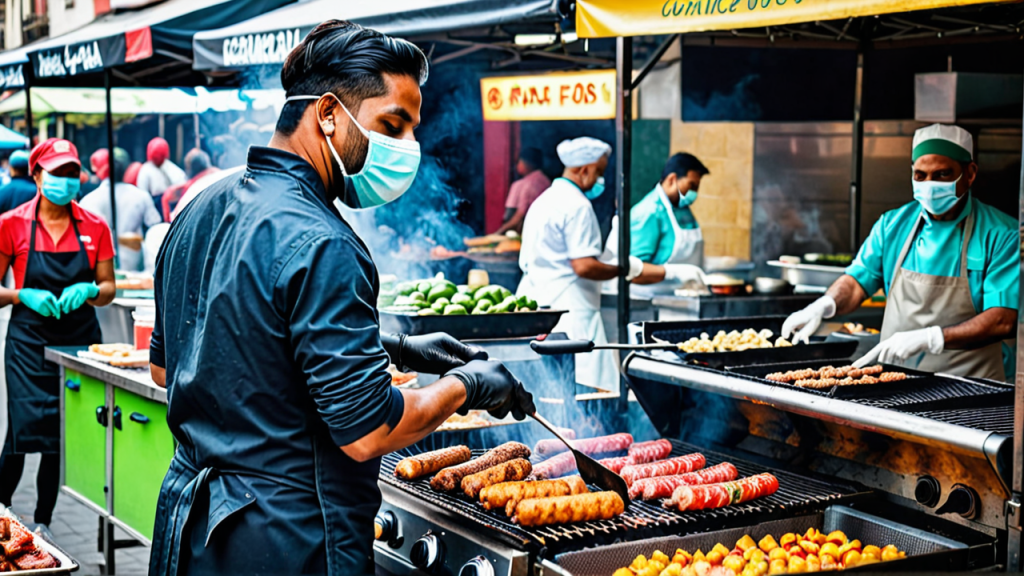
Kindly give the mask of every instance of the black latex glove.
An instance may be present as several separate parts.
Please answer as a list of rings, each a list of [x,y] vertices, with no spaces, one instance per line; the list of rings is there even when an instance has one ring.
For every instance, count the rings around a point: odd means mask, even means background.
[[[536,412],[532,395],[526,391],[522,383],[512,375],[502,363],[497,361],[474,360],[463,366],[449,371],[445,376],[454,376],[465,384],[467,399],[457,412],[464,415],[470,410],[487,410],[494,418],[502,419],[511,412],[516,420],[523,420],[527,415]]]
[[[466,345],[445,333],[434,333],[424,335],[412,336],[389,334],[381,334],[381,341],[392,361],[400,370],[410,370],[430,374],[446,374],[449,370],[462,366],[472,360],[485,360],[489,357],[483,349]]]

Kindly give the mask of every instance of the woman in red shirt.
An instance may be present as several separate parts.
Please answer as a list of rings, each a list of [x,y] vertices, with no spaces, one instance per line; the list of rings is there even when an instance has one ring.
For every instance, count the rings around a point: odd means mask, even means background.
[[[44,360],[45,346],[82,346],[101,342],[100,328],[93,307],[107,305],[114,299],[115,291],[112,238],[106,223],[99,217],[81,209],[73,200],[79,191],[81,166],[75,146],[68,141],[54,138],[37,145],[29,157],[29,168],[39,191],[33,200],[0,216],[0,277],[13,267],[16,289],[0,288],[0,306],[13,305],[6,342],[5,367],[8,392],[8,432],[0,462],[0,504],[9,505],[24,468],[24,454],[42,453],[37,480],[37,504],[33,521],[49,525],[59,489],[60,450],[59,427],[59,381],[57,365]]]

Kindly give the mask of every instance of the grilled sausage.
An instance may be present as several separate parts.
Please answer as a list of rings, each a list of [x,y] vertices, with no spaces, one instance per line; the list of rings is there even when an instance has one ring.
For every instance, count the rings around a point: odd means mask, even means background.
[[[632,463],[630,456],[623,456],[621,457],[609,458],[598,460],[598,463],[617,474],[626,466]]]
[[[588,492],[586,485],[579,476],[571,476],[561,479],[553,480],[526,482],[506,482],[497,484],[484,488],[480,493],[480,500],[484,508],[489,510],[505,508],[507,516],[513,515],[517,504],[525,499],[561,496],[579,494]]]
[[[631,461],[630,464],[641,464],[653,462],[660,460],[669,456],[672,450],[672,443],[664,439],[660,439],[655,441],[638,443],[631,445],[628,449],[628,455]]]
[[[464,477],[461,482],[461,489],[470,499],[476,499],[484,488],[504,482],[524,480],[532,472],[532,467],[529,461],[521,458],[517,458],[497,465],[477,473]]]
[[[572,441],[574,449],[588,455],[618,452],[628,449],[633,444],[633,437],[627,433],[619,433],[610,435],[581,439]],[[538,456],[550,456],[568,451],[567,447],[561,441],[545,439],[538,442],[536,446],[535,451]]]
[[[772,474],[765,473],[731,482],[698,486],[680,486],[673,493],[671,498],[664,503],[665,507],[677,510],[682,512],[687,511],[719,508],[748,501],[773,494],[778,490],[779,482]]]
[[[576,471],[575,456],[570,452],[564,452],[535,465],[533,469],[532,479],[541,480],[557,478],[571,473]]]
[[[641,479],[634,482],[629,489],[629,495],[631,499],[641,498],[645,500],[652,500],[662,498],[669,498],[678,486],[712,484],[735,480],[738,476],[738,470],[730,463],[723,463],[708,468],[684,474]]]
[[[626,505],[616,492],[607,491],[546,498],[539,498],[522,500],[516,506],[513,521],[523,526],[541,526],[545,525],[611,519],[623,513]]]
[[[413,480],[436,472],[445,468],[463,463],[471,459],[471,450],[465,446],[456,446],[419,454],[403,459],[396,465],[395,476],[405,480]]]
[[[432,489],[439,491],[453,491],[460,487],[462,479],[467,476],[508,461],[518,458],[529,458],[531,451],[527,446],[517,442],[508,442],[489,451],[480,457],[458,465],[446,468],[437,473],[430,481]]]
[[[640,479],[661,476],[676,475],[690,472],[704,467],[706,461],[704,456],[698,453],[694,453],[674,458],[647,464],[626,466],[620,473],[628,486]]]

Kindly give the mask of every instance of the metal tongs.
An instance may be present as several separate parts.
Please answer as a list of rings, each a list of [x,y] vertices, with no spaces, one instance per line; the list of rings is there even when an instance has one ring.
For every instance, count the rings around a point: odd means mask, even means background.
[[[529,415],[538,422],[567,446],[575,458],[577,469],[585,483],[595,485],[605,490],[617,492],[627,507],[630,503],[627,484],[622,477],[605,467],[589,456],[575,449],[569,440],[563,437],[551,423],[534,411]]]
[[[545,341],[533,340],[530,344],[532,350],[539,354],[545,355],[588,353],[595,350],[627,350],[631,351],[642,350],[679,350],[678,345],[669,343],[637,344],[597,344],[589,340],[559,340]]]

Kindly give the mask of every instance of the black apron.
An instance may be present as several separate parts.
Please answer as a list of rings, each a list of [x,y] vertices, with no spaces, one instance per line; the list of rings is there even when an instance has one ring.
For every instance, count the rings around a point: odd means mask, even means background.
[[[59,375],[57,365],[44,359],[44,347],[49,346],[82,346],[101,342],[101,332],[94,308],[84,305],[59,319],[43,316],[23,305],[13,307],[6,342],[5,359],[8,399],[10,453],[58,453],[60,445],[59,432]],[[38,212],[38,206],[31,228],[30,245],[22,288],[47,290],[59,298],[64,288],[80,282],[95,282],[95,274],[80,238],[76,220],[71,216],[71,224],[79,249],[74,252],[37,252],[35,247]]]

